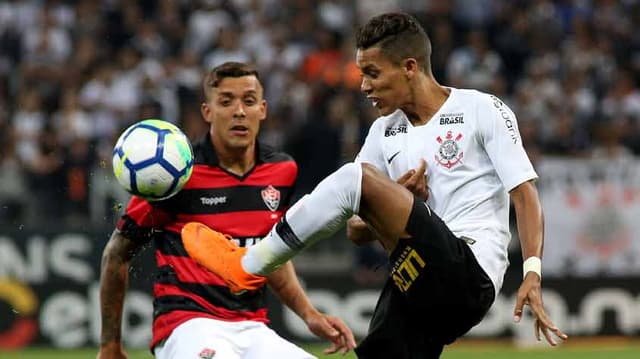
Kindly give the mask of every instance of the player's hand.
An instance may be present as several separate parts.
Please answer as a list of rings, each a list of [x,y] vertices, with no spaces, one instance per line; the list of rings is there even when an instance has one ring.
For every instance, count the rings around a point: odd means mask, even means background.
[[[543,306],[541,291],[540,278],[535,272],[528,272],[518,291],[514,315],[514,320],[516,323],[521,321],[524,305],[529,305],[534,316],[534,332],[537,340],[541,341],[540,332],[544,335],[548,343],[554,347],[558,344],[551,334],[552,333],[557,337],[563,340],[567,340],[568,336],[555,326],[546,313]]]
[[[305,318],[305,321],[310,331],[317,336],[331,341],[331,346],[323,351],[326,354],[333,354],[340,351],[343,355],[355,348],[356,344],[355,339],[351,330],[341,319],[315,311],[315,312]]]
[[[376,240],[376,236],[375,235],[364,220],[360,217],[354,214],[347,222],[347,236],[350,241],[357,245],[361,245]]]
[[[426,201],[428,198],[428,190],[426,176],[426,161],[421,158],[418,166],[416,169],[412,169],[408,171],[400,177],[397,181],[398,184],[402,185],[415,195],[420,198]]]
[[[124,349],[120,343],[110,343],[106,344],[102,344],[96,358],[99,359],[127,359],[128,357]]]

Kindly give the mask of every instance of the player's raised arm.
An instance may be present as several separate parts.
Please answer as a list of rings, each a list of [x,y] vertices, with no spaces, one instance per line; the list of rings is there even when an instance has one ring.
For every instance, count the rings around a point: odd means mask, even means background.
[[[544,335],[547,341],[553,346],[557,345],[556,340],[551,336],[551,332],[563,340],[567,339],[567,335],[557,328],[547,315],[543,305],[541,289],[541,260],[544,240],[543,235],[544,230],[542,209],[536,188],[533,181],[527,181],[517,186],[510,192],[511,198],[515,208],[519,235],[524,262],[523,271],[523,281],[518,291],[514,314],[514,321],[519,322],[522,316],[524,304],[529,305],[535,317],[534,322],[536,339],[540,340],[540,331]]]

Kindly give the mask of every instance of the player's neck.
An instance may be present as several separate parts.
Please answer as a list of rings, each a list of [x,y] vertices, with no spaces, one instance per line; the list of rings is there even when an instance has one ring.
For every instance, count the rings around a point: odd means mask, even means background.
[[[413,99],[413,103],[403,109],[413,126],[419,126],[424,125],[429,122],[434,115],[438,112],[448,98],[451,92],[450,89],[440,85],[433,78],[430,78],[420,83],[414,90],[412,95]]]
[[[222,145],[217,145],[214,140],[214,144],[219,166],[225,170],[239,176],[243,176],[251,170],[255,166],[256,160],[256,147],[255,142],[244,148],[232,148]]]

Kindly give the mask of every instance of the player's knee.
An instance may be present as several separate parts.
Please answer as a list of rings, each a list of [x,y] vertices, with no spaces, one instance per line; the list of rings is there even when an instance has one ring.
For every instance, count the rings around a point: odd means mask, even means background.
[[[331,188],[342,188],[346,187],[350,189],[360,188],[360,181],[362,174],[362,169],[358,163],[351,162],[346,164],[341,167],[331,176],[324,180],[321,184],[325,182],[330,183]]]

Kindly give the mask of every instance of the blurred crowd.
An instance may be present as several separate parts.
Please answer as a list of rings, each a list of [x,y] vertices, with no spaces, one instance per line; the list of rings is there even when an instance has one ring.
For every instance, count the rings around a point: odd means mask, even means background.
[[[360,74],[354,63],[354,29],[373,15],[394,9],[413,13],[430,33],[433,46],[432,62],[435,78],[442,84],[462,88],[474,88],[495,94],[509,104],[516,114],[526,147],[533,160],[545,155],[618,158],[640,155],[640,30],[640,1],[636,0],[360,0],[138,0],[7,0],[0,2],[0,221],[7,225],[48,221],[52,223],[109,225],[127,197],[112,178],[110,166],[112,145],[122,129],[139,119],[155,117],[179,124],[192,139],[207,131],[199,113],[202,71],[228,60],[252,62],[259,67],[269,106],[269,119],[263,123],[261,139],[292,154],[300,166],[299,193],[303,193],[356,154],[376,113],[359,92]]]

